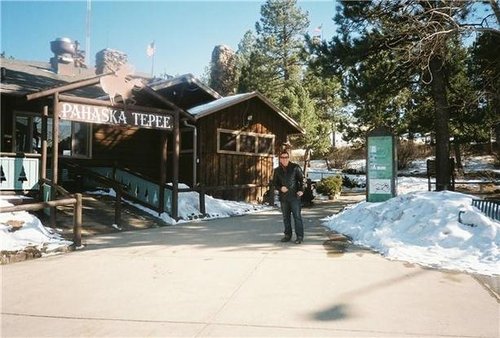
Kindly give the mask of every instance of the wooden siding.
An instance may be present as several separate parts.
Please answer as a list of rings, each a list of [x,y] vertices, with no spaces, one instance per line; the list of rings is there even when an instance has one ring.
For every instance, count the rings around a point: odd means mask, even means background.
[[[252,156],[241,154],[226,154],[217,152],[217,129],[219,128],[264,134],[275,134],[275,145],[274,154],[278,153],[282,144],[286,142],[288,130],[284,127],[284,120],[266,105],[259,100],[255,98],[209,115],[198,121],[200,146],[199,151],[200,163],[199,182],[212,189],[207,192],[215,197],[234,200],[249,201],[262,201],[262,197],[265,192],[272,177],[273,165],[273,156]],[[246,125],[248,115],[252,115],[252,121]]]
[[[154,179],[159,179],[160,175],[161,143],[161,133],[165,131],[126,127],[122,127],[103,125],[93,125],[93,162],[97,163],[102,160],[103,163],[116,162],[119,167],[124,167]]]

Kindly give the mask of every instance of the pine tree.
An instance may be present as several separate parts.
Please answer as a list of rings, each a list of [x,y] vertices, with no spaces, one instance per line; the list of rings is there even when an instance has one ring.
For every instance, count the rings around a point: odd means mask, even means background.
[[[339,26],[339,35],[333,38],[331,42],[313,46],[318,56],[315,62],[321,64],[321,68],[327,72],[340,74],[349,91],[346,96],[355,107],[358,117],[362,117],[360,124],[375,126],[388,123],[397,128],[406,125],[410,126],[408,122],[413,116],[405,108],[411,108],[414,93],[421,93],[420,98],[424,98],[423,93],[429,93],[433,100],[431,108],[434,113],[432,119],[436,142],[436,165],[437,169],[436,188],[440,190],[447,189],[450,181],[449,157],[450,121],[450,96],[449,89],[450,71],[452,67],[453,47],[450,41],[454,41],[464,31],[473,27],[463,23],[475,3],[471,1],[441,1],[437,2],[410,0],[406,2],[383,0],[366,2],[343,1],[336,21]],[[400,113],[409,113],[407,118]],[[429,112],[421,111],[423,116]]]

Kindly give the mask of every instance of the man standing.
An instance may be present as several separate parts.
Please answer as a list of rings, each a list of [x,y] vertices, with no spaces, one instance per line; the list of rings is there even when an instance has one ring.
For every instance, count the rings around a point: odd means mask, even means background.
[[[279,197],[284,224],[284,232],[285,236],[281,239],[281,242],[286,242],[290,241],[292,236],[291,216],[293,214],[296,237],[295,243],[298,244],[302,243],[304,236],[304,231],[301,213],[301,197],[303,194],[304,187],[303,180],[304,177],[301,169],[299,165],[289,161],[289,153],[286,151],[281,151],[279,158],[280,165],[274,169],[273,178],[273,183],[274,189],[279,191]]]

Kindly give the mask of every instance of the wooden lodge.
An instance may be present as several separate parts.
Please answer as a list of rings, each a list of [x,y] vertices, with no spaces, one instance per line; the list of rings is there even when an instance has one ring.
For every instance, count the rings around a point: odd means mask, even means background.
[[[141,86],[133,88],[126,99],[104,90],[104,80],[117,76],[113,71],[96,75],[93,69],[81,68],[64,68],[64,72],[54,71],[54,64],[48,63],[1,59],[0,193],[37,191],[46,201],[56,195],[44,191],[43,182],[48,179],[60,185],[78,189],[76,178],[89,178],[90,171],[122,186],[124,197],[143,204],[159,212],[167,212],[177,219],[179,192],[194,190],[220,198],[252,202],[261,202],[272,175],[274,159],[290,134],[304,133],[299,125],[261,94],[256,92],[223,97],[189,74],[165,80],[151,79],[130,74],[125,81],[140,80]],[[98,180],[85,180],[86,184],[97,184]]]

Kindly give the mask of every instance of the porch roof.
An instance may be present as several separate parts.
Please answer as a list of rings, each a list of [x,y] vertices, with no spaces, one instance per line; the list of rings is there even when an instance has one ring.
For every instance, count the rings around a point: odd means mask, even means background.
[[[80,68],[75,68],[75,75],[70,76],[66,75],[57,74],[52,71],[50,63],[46,62],[17,60],[13,59],[7,59],[3,58],[0,62],[1,67],[5,69],[5,76],[2,80],[0,87],[0,93],[15,96],[23,96],[27,94],[40,91],[44,89],[61,86],[73,82],[87,79],[95,77],[94,69]],[[89,97],[93,98],[101,96],[105,94],[99,86],[93,86],[75,90],[72,94],[84,97]]]

